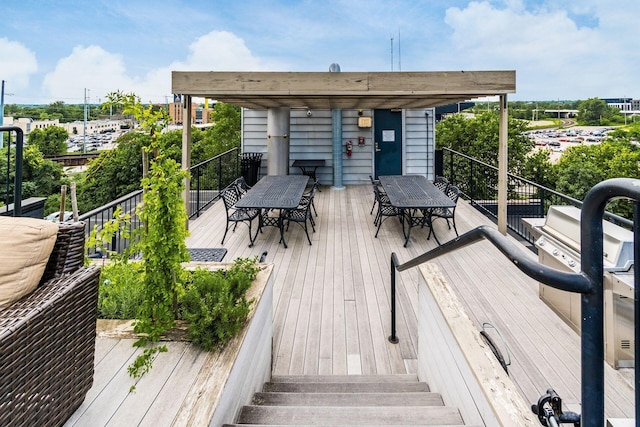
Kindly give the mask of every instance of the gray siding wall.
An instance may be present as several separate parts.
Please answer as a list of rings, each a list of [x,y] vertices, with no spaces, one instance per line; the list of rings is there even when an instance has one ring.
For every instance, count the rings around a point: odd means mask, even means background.
[[[405,174],[417,174],[425,176],[429,179],[434,179],[435,159],[435,115],[433,109],[415,109],[404,111],[404,156],[403,169]]]
[[[311,110],[311,116],[307,116],[307,111],[303,109],[292,109],[290,125],[290,164],[297,159],[325,159],[326,167],[317,169],[318,178],[323,185],[333,185],[332,123],[330,110]],[[434,162],[435,132],[434,113],[432,109],[404,110],[403,173],[424,175],[431,180],[434,176]],[[342,138],[343,184],[369,184],[369,175],[373,174],[374,156],[373,128],[358,128],[359,110],[342,110]],[[259,178],[267,174],[267,110],[242,110],[242,152],[263,152],[261,168]],[[353,152],[351,157],[346,155],[346,144],[350,139],[353,144]],[[373,117],[373,111],[364,109],[361,114],[366,117]],[[299,168],[290,168],[290,174],[301,174]],[[358,145],[358,139],[361,135],[365,141],[363,146]]]

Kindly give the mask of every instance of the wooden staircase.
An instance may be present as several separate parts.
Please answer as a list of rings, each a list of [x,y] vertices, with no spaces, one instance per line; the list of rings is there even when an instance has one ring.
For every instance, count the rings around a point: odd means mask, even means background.
[[[432,393],[426,383],[419,382],[416,375],[373,375],[319,376],[273,376],[271,382],[264,384],[263,391],[255,394],[251,405],[243,406],[235,424],[227,424],[226,427],[239,426],[282,426],[286,425],[307,426],[416,426],[420,425],[437,426],[458,426],[464,424],[458,409],[444,406],[442,398],[439,393]]]

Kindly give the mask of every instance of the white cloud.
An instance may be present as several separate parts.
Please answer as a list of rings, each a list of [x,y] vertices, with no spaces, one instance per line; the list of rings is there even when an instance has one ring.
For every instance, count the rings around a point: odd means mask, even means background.
[[[45,76],[42,86],[46,96],[51,99],[64,101],[70,103],[83,103],[84,88],[89,89],[90,103],[98,102],[97,98],[102,97],[107,93],[120,89],[124,91],[130,91],[134,85],[134,81],[128,76],[121,56],[116,54],[109,53],[99,46],[75,46],[70,55],[58,61],[53,71]]]
[[[1,73],[0,78],[5,81],[6,89],[7,93],[17,93],[29,87],[30,77],[36,73],[38,69],[38,65],[36,55],[22,44],[18,42],[8,40],[7,38],[0,38],[0,64],[4,64],[0,70]]]
[[[623,40],[609,27],[603,28],[601,20],[604,15],[595,15],[598,27],[579,26],[564,10],[539,8],[533,11],[524,9],[520,0],[506,1],[506,8],[498,8],[486,1],[469,3],[466,8],[448,8],[444,21],[452,28],[453,57],[461,58],[472,67],[479,65],[484,69],[516,69],[518,81],[517,97],[521,99],[571,99],[572,94],[581,93],[589,97],[625,96],[620,91],[624,85],[638,80],[632,76],[633,71],[623,65],[623,61],[629,59],[622,56],[621,52],[626,51]],[[603,61],[601,57],[593,54],[607,52],[607,60]],[[595,9],[591,9],[590,13],[600,13]]]
[[[76,46],[69,56],[58,61],[54,71],[44,77],[43,88],[47,95],[53,99],[66,100],[76,100],[71,102],[82,102],[84,88],[89,88],[92,102],[98,102],[98,98],[104,98],[106,94],[117,90],[136,93],[143,101],[162,102],[171,94],[171,71],[211,70],[224,71],[267,70],[278,66],[274,63],[270,64],[253,55],[242,39],[229,32],[221,31],[213,31],[196,39],[188,48],[188,53],[184,61],[175,61],[165,66],[148,71],[145,76],[131,76],[127,71],[122,56],[110,53],[98,46]]]

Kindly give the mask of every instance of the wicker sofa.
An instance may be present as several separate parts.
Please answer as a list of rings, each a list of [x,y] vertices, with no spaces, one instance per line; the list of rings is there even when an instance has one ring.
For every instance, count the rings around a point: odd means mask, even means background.
[[[93,382],[99,268],[83,267],[85,231],[83,222],[69,224],[60,224],[54,247],[39,285],[35,290],[0,312],[0,426],[61,426],[82,403]]]

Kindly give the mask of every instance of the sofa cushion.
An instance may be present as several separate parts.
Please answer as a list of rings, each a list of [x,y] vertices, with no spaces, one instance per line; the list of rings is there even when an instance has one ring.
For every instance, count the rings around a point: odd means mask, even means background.
[[[0,216],[0,311],[32,291],[37,287],[55,243],[58,230],[58,225],[52,222],[34,218],[12,217]]]

